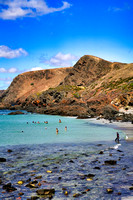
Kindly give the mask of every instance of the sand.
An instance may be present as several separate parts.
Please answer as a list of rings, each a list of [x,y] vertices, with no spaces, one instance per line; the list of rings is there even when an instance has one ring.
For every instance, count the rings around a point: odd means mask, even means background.
[[[130,122],[120,122],[112,121],[112,123],[108,122],[110,121],[105,119],[100,119],[92,118],[94,119],[90,119],[88,120],[94,122],[92,123],[101,124],[105,124],[116,129],[122,130],[126,135],[126,140],[131,141],[133,141],[133,124]]]

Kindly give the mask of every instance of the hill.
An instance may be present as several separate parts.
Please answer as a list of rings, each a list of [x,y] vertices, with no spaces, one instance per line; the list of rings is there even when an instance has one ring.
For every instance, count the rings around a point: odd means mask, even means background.
[[[91,116],[96,116],[107,113],[107,110],[112,110],[117,113],[120,108],[124,108],[128,109],[133,106],[133,63],[129,64],[116,62],[110,62],[94,56],[86,55],[81,57],[77,63],[73,67],[67,68],[63,68],[37,71],[33,72],[29,72],[21,74],[15,78],[8,89],[2,94],[1,99],[2,104],[15,104],[23,109],[36,112],[49,114],[68,115],[80,115],[81,117],[90,115]]]

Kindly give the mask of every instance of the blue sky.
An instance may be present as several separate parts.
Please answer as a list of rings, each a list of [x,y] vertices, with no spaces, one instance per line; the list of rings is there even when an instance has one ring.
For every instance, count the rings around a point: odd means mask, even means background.
[[[0,0],[0,89],[6,89],[10,84],[14,77],[23,72],[32,70],[54,68],[72,66],[82,55],[94,55],[110,61],[116,61],[120,62],[133,63],[133,5],[132,0],[100,0],[102,1],[94,0],[68,0],[64,1],[60,0],[56,1],[50,0]]]

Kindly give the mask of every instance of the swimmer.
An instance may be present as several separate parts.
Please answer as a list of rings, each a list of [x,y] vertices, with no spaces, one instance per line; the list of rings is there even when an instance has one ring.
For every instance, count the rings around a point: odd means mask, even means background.
[[[61,123],[61,120],[59,118],[59,123]]]
[[[59,131],[57,127],[56,129],[56,133],[57,135]]]
[[[67,131],[67,126],[65,126],[65,131]]]

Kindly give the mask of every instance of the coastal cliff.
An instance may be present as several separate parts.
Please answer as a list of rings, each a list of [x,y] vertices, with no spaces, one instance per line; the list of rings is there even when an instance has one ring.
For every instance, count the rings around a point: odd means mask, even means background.
[[[128,109],[132,108],[133,104],[133,64],[120,63],[116,62],[110,62],[94,56],[84,55],[86,56],[81,57],[78,61],[73,67],[44,70],[31,72],[27,72],[19,75],[14,79],[10,86],[6,91],[2,92],[0,99],[2,105],[12,105],[18,108],[25,109],[29,111],[47,114],[69,115],[82,117],[86,116],[90,116],[107,115],[108,112],[116,114],[120,108]]]

